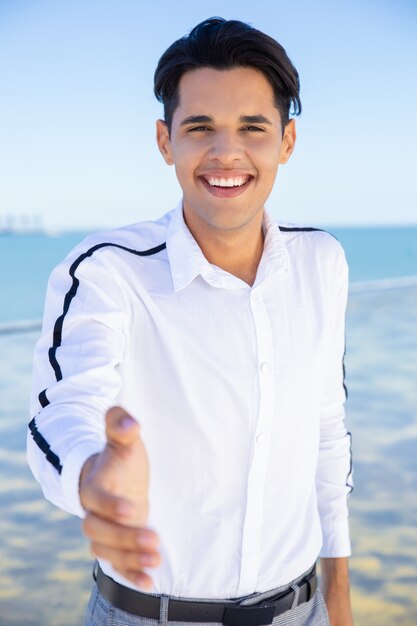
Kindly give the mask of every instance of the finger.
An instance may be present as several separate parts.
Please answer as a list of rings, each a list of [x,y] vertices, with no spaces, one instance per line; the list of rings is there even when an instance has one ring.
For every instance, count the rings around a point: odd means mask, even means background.
[[[138,437],[140,428],[138,422],[121,407],[115,406],[108,410],[105,417],[107,442],[115,446],[122,447],[131,445]]]
[[[91,550],[95,556],[109,561],[116,570],[128,570],[132,572],[141,573],[144,568],[148,568],[157,567],[161,561],[160,554],[153,552],[148,552],[144,551],[138,552],[132,552],[109,547],[92,541],[91,546]]]
[[[92,512],[107,520],[118,521],[122,523],[130,519],[135,512],[135,508],[133,504],[126,499],[112,494],[91,482],[86,482],[83,486],[83,496],[82,501],[84,509],[89,512]]]
[[[118,570],[121,575],[125,578],[130,581],[136,586],[145,591],[151,591],[153,588],[153,583],[152,579],[149,575],[144,572],[139,573],[125,570]]]
[[[111,547],[115,547],[122,550],[139,551],[145,551],[158,553],[158,548],[160,541],[158,536],[152,529],[146,528],[134,528],[103,519],[93,513],[88,513],[82,524],[84,534],[92,541]]]

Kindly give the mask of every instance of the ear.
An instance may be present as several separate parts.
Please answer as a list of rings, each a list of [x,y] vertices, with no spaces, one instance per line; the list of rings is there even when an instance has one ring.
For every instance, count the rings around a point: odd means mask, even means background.
[[[169,165],[173,165],[174,161],[172,153],[172,148],[168,128],[164,120],[158,119],[156,122],[156,137],[158,146],[161,153],[165,161]]]
[[[284,133],[280,149],[279,163],[284,164],[288,161],[294,149],[296,140],[296,133],[295,120],[291,119],[286,125],[284,129]]]

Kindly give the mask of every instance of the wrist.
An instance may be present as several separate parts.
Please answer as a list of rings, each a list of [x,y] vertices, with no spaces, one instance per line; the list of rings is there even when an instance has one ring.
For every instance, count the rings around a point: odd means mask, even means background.
[[[63,465],[61,476],[62,492],[62,502],[59,506],[68,512],[81,518],[85,518],[85,510],[80,500],[80,478],[82,470],[87,460],[94,455],[101,452],[103,448],[102,442],[94,442],[88,441],[74,447],[65,458]]]
[[[328,613],[331,626],[353,626],[353,621],[350,598],[350,589],[348,565],[348,559],[344,557],[342,558],[321,558],[321,585]]]

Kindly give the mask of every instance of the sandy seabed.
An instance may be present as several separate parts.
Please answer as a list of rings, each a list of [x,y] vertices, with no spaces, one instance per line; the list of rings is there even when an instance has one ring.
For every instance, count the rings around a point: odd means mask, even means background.
[[[351,559],[352,595],[356,626],[417,626],[417,287],[371,293],[358,293],[351,296],[348,307],[346,368],[349,399],[347,406],[347,426],[353,435],[354,475],[355,489],[350,499],[350,514],[353,555]],[[32,353],[36,335],[31,333],[0,336],[0,390],[2,400],[0,410],[0,626],[80,626],[90,592],[92,560],[80,530],[80,521],[65,514],[43,499],[39,488],[26,465],[25,452]]]

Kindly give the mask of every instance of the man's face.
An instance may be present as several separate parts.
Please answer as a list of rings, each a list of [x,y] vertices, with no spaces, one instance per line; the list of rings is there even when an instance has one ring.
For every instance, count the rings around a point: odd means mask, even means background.
[[[183,192],[183,204],[185,220],[192,232],[196,229],[229,231],[245,227],[253,222],[258,224],[264,205],[272,189],[276,176],[278,165],[287,161],[293,149],[295,140],[295,128],[293,120],[287,125],[283,137],[279,110],[275,107],[272,87],[262,73],[252,68],[240,67],[227,70],[217,70],[210,68],[202,68],[188,72],[181,79],[179,86],[179,104],[173,115],[170,137],[165,123],[158,119],[157,126],[158,145],[167,163],[175,165],[177,177]]]

